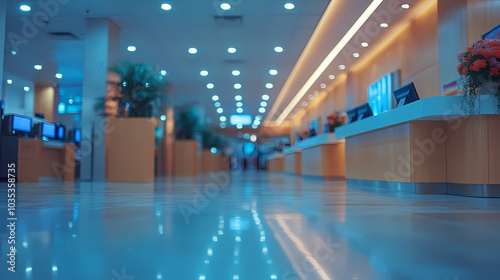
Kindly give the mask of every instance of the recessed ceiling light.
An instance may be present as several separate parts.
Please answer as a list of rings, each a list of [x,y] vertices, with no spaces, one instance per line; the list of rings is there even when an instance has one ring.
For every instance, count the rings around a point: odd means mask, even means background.
[[[266,109],[262,107],[260,108],[259,109],[260,114],[261,113],[265,113],[266,111]]]
[[[241,108],[237,108],[236,112],[237,110],[237,113],[243,113],[243,109]]]
[[[212,98],[213,101],[218,101],[219,100],[219,96],[217,95],[213,95]]]
[[[402,7],[404,9],[409,9],[410,8],[410,4],[402,4],[401,8]]]
[[[308,103],[307,101],[303,101],[302,104],[303,107],[305,107],[309,104]]]
[[[191,48],[189,48],[188,51],[190,54],[195,54],[199,51],[195,48],[193,47]]]
[[[237,129],[242,129],[243,127],[243,125],[241,124],[237,124]]]
[[[18,53],[14,50],[12,50],[11,53],[12,55],[16,55]]]
[[[167,3],[163,3],[161,6],[161,10],[162,9],[167,11],[172,9],[172,6],[171,5]]]
[[[237,48],[231,47],[227,49],[228,53],[232,53],[230,54],[236,53],[237,50],[235,49]]]
[[[381,22],[380,27],[384,28],[388,28],[389,27],[388,23],[382,23]]]
[[[221,105],[221,103],[219,102],[215,102],[214,105],[216,108],[220,107]]]
[[[278,71],[274,69],[271,69],[269,72],[269,74],[274,76],[278,74]]]
[[[237,89],[241,89],[242,87],[242,85],[238,83],[236,83],[235,85],[234,83],[234,88]]]
[[[160,74],[163,76],[167,75],[167,71],[166,70],[162,70],[161,69]]]
[[[262,119],[262,116],[260,115],[258,115],[254,118],[260,120]]]
[[[34,69],[38,70],[42,70],[42,65],[34,65]]]
[[[228,119],[224,116],[221,116],[220,119],[221,122],[224,122]]]
[[[236,95],[235,98],[236,101],[241,101],[242,100],[242,96],[240,95]]]
[[[62,79],[63,75],[60,73],[56,73],[55,76],[57,79]]]
[[[265,85],[267,89],[272,89],[273,88],[273,84],[271,83],[266,83],[266,85]]]
[[[266,101],[270,99],[270,96],[268,95],[262,95],[262,99]]]
[[[221,114],[222,112],[223,114],[223,109],[222,108],[218,108],[217,111],[217,113]]]
[[[313,100],[314,99],[314,95],[309,95],[308,98],[309,100]]]
[[[274,51],[278,53],[284,52],[283,51],[284,49],[282,47],[278,46],[274,48]]]
[[[226,128],[226,124],[224,123],[220,123],[220,128],[225,129]],[[207,262],[207,261],[206,260],[206,262]]]
[[[31,89],[28,87],[24,87],[24,91],[27,92]]]
[[[326,84],[323,83],[319,86],[323,89],[326,88]]]
[[[267,102],[263,101],[260,103],[261,107],[267,107],[268,103],[267,105]]]
[[[135,52],[136,51],[136,47],[132,45],[130,46],[128,46],[127,49],[129,52]]]
[[[329,75],[329,79],[332,80],[336,79],[335,78],[335,75]]]
[[[346,66],[344,65],[339,65],[339,69],[341,70],[345,70],[346,68]]]
[[[203,76],[207,76],[208,75],[208,71],[206,70],[202,70],[201,72],[200,70],[200,75]]]
[[[256,124],[252,125],[253,130],[254,129],[257,129],[258,127],[258,125],[254,125]]]
[[[167,118],[166,115],[161,115],[160,118],[161,121],[166,121]]]
[[[313,92],[314,96],[318,96],[319,95],[319,91],[314,91],[314,94]]]
[[[14,82],[10,79],[7,79],[6,83],[7,81],[7,84],[11,84]]]
[[[358,53],[353,53],[353,57],[355,58],[359,58],[360,56],[360,54]]]
[[[369,46],[370,45],[366,42],[362,42],[361,45],[361,46],[365,48]]]
[[[214,88],[214,84],[213,83],[209,83],[205,86],[209,89],[213,89]]]
[[[293,3],[287,3],[284,5],[285,9],[290,10],[294,9],[295,7]]]
[[[27,12],[31,10],[31,7],[28,5],[21,5],[20,8],[21,11]]]
[[[241,102],[237,102],[236,105],[238,107],[243,107],[243,103]]]
[[[222,3],[220,6],[221,9],[223,10],[227,10],[231,9],[231,5],[227,3]]]
[[[238,70],[233,70],[232,73],[233,76],[239,76],[240,75],[240,71]]]

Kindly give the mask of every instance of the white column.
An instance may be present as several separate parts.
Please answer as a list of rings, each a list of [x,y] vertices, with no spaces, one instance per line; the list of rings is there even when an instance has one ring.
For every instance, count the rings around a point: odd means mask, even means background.
[[[4,82],[3,71],[4,73],[3,67],[4,63],[5,43],[5,39],[6,17],[6,0],[0,0],[0,69],[0,94],[1,94],[0,98],[1,100],[4,96],[3,89],[5,81]]]
[[[105,121],[94,108],[99,98],[104,98],[106,91],[106,82],[108,67],[116,63],[119,55],[120,35],[120,30],[118,26],[109,19],[88,19],[85,40],[85,50],[83,88],[82,99],[82,138],[81,149],[82,153],[81,168],[81,180],[105,181]]]

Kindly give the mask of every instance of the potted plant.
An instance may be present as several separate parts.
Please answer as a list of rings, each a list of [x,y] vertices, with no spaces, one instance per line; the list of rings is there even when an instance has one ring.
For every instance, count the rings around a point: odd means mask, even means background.
[[[154,182],[155,131],[157,120],[152,118],[158,105],[164,89],[164,83],[148,64],[123,63],[109,68],[107,93],[105,99],[105,114],[108,124],[106,130],[106,176],[109,181],[122,182]]]
[[[497,101],[497,105],[500,111],[500,40],[480,40],[471,47],[467,48],[465,52],[461,52],[458,56],[459,63],[457,70],[460,75],[459,83],[461,92],[464,96],[465,108],[468,113],[475,113],[475,107],[477,96],[484,94],[492,94],[496,96]]]
[[[199,131],[199,118],[192,109],[190,110],[178,110],[175,117],[176,140],[174,143],[173,170],[173,174],[179,176],[198,176],[200,163],[199,155],[199,142],[195,139],[196,135]]]
[[[347,116],[344,114],[342,115],[338,113],[333,113],[327,116],[327,121],[325,125],[325,132],[330,133],[334,133],[335,129],[343,125],[347,122]]]
[[[210,173],[218,171],[218,146],[217,148],[218,135],[214,133],[211,129],[207,127],[201,131],[202,139],[202,143],[201,166],[201,173]]]

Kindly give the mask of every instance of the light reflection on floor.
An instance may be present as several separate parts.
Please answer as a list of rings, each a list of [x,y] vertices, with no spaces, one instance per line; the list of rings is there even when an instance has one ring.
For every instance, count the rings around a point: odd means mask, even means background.
[[[16,273],[7,272],[7,252],[6,230],[2,228],[2,265],[0,279],[84,279],[129,280],[156,279],[205,280],[240,279],[313,279],[325,280],[342,279],[451,279],[495,279],[500,258],[500,199],[481,199],[442,195],[417,195],[406,193],[346,187],[345,181],[325,182],[278,174],[239,173],[231,175],[203,176],[196,178],[159,179],[155,184],[91,183],[64,184],[56,183],[24,184],[18,186],[17,262]],[[6,209],[6,199],[0,198],[1,209]],[[6,214],[2,212],[0,219],[6,221]],[[4,185],[1,196],[6,197]]]

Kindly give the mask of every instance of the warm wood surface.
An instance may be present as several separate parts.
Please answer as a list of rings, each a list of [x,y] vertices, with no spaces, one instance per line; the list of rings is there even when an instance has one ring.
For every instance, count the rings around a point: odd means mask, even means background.
[[[154,177],[155,133],[154,135],[155,123],[147,118],[110,118],[108,128],[106,132],[106,173],[108,181],[117,182],[154,182]]]
[[[305,175],[321,176],[329,178],[345,178],[345,143],[339,143],[337,144],[324,144],[305,149],[302,152],[302,174]]]
[[[199,157],[198,153],[199,149],[199,143],[195,140],[178,140],[174,142],[173,173],[174,175],[179,176],[197,176],[199,172]]]

